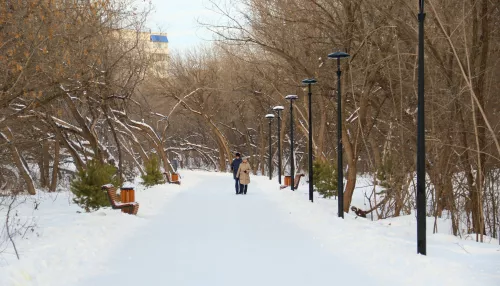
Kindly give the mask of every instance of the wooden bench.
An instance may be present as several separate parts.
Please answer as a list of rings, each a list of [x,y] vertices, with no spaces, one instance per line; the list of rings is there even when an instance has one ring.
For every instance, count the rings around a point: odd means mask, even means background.
[[[179,179],[179,175],[176,173],[172,174],[172,179],[169,172],[165,172],[162,174],[164,174],[166,178],[168,183],[171,184],[176,184],[180,185],[181,183]]]
[[[119,209],[123,212],[136,215],[138,211],[139,207],[139,205],[137,202],[133,202],[123,203],[117,201],[117,198],[116,189],[113,185],[109,184],[107,185],[102,186],[102,190],[104,190],[111,205],[112,209]]]
[[[294,179],[294,189],[297,189],[299,185],[301,177],[305,176],[303,175],[305,174],[297,174]],[[280,189],[283,189],[288,187],[290,187],[286,185],[282,185],[281,187],[280,185]]]
[[[352,206],[351,209],[357,216],[365,218],[367,217],[368,212],[357,208],[358,207]]]

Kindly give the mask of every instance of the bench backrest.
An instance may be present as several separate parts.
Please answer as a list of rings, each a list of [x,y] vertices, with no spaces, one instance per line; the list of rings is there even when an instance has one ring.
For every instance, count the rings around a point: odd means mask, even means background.
[[[113,207],[116,207],[117,196],[116,189],[115,187],[111,185],[106,185],[108,186],[103,186],[102,189],[104,189],[106,191],[108,199],[110,203]]]
[[[297,189],[300,181],[301,177],[305,175],[301,174],[297,174],[294,179],[294,188]]]

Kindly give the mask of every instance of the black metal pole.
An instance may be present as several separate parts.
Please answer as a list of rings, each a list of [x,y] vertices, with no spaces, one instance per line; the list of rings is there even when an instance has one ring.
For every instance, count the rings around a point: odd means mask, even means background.
[[[338,191],[337,189],[338,195],[338,217],[344,218],[343,203],[343,162],[342,129],[342,120],[341,97],[341,77],[340,62],[340,58],[337,58],[337,113],[338,117],[337,122],[338,152],[338,161],[337,165],[338,179]]]
[[[294,191],[294,174],[295,170],[294,163],[294,149],[293,120],[293,99],[291,99],[290,102],[290,129],[291,142],[290,149],[290,166],[291,186],[291,190]]]
[[[281,173],[282,167],[281,150],[281,140],[280,136],[281,130],[281,117],[280,110],[278,110],[278,181],[281,186]]]
[[[269,179],[272,180],[272,140],[271,136],[272,130],[272,119],[269,119],[269,159],[268,163],[269,173]]]
[[[312,145],[313,142],[312,137],[312,96],[311,83],[309,83],[308,86],[308,110],[309,114],[308,118],[309,130],[308,129],[309,135],[309,143],[308,141],[309,146],[308,150],[309,154],[309,159],[308,157],[309,165],[309,199],[312,203],[313,201],[313,158],[312,154],[313,150]]]
[[[418,116],[417,139],[417,251],[419,254],[426,255],[426,206],[425,183],[425,128],[424,105],[424,22],[425,18],[424,7],[424,0],[419,0],[419,5],[420,11],[418,15],[419,27],[418,65]]]

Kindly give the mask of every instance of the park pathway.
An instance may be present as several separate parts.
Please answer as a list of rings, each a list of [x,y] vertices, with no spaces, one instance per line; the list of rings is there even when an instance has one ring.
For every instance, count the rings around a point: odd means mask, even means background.
[[[287,219],[287,215],[271,200],[266,199],[266,192],[278,191],[259,188],[259,180],[265,180],[265,177],[254,177],[247,195],[235,195],[231,175],[214,173],[187,173],[183,177],[182,192],[169,202],[158,216],[148,218],[150,222],[139,229],[111,255],[111,259],[101,273],[88,273],[87,278],[79,285],[171,285],[175,286],[188,285],[215,285],[219,286],[268,285],[278,286],[283,285],[359,285],[371,281],[354,265],[341,263],[344,259],[327,250],[307,232],[303,230]],[[172,186],[165,186],[165,192]]]

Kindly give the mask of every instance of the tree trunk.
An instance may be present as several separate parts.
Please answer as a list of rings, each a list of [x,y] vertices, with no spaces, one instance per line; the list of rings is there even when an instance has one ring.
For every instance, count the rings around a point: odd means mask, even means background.
[[[356,180],[357,174],[356,175],[357,168],[356,163],[356,155],[352,145],[349,141],[348,134],[345,125],[344,125],[342,137],[342,140],[347,159],[347,164],[348,168],[347,175],[347,180],[344,191],[344,212],[349,212],[351,203],[352,202],[352,198],[356,184]]]
[[[48,187],[49,183],[49,162],[50,158],[49,151],[49,146],[46,139],[42,143],[41,155],[39,164],[40,170],[40,179],[41,187],[44,188]]]
[[[317,138],[317,147],[314,151],[316,160],[327,161],[324,150],[325,142],[327,127],[327,114],[324,102],[322,98],[321,97],[321,101],[323,101],[320,105],[320,112],[321,114],[319,127],[317,133],[318,134]],[[314,134],[314,129],[313,132]]]
[[[265,173],[265,154],[266,146],[265,141],[266,143],[264,129],[261,123],[259,126],[259,136],[260,140],[259,156],[259,164],[261,175],[264,175]],[[255,174],[257,169],[257,166],[255,166],[254,171]]]
[[[228,163],[232,156],[231,157],[231,152],[230,152],[228,143],[222,132],[210,118],[206,115],[202,115],[202,117],[206,120],[215,136],[219,151],[219,159],[220,171],[222,172],[226,172],[227,170]]]
[[[13,141],[13,136],[11,131],[8,127],[4,129],[5,135],[4,139],[8,142],[8,145],[12,155],[12,158],[20,174],[24,180],[26,184],[27,190],[30,195],[35,195],[36,193],[34,182],[29,172],[27,167],[22,160],[21,155],[16,147],[15,143]]]
[[[82,131],[82,136],[89,141],[92,148],[94,152],[94,158],[98,160],[102,163],[104,163],[104,159],[100,149],[98,140],[88,127],[85,120],[81,115],[71,97],[68,93],[63,97],[73,116],[78,123]]]
[[[124,182],[123,177],[123,173],[122,156],[121,145],[118,139],[116,131],[113,124],[109,117],[108,108],[109,107],[103,106],[103,108],[106,118],[108,124],[112,132],[115,143],[117,148],[119,162],[118,160],[118,170],[119,178],[120,182]]]
[[[344,194],[344,212],[349,212],[349,210],[352,200],[352,198],[356,184],[356,176],[357,178],[356,171],[356,164],[348,163],[347,181],[346,184]]]
[[[225,138],[222,133],[209,118],[206,118],[206,119],[210,125],[211,129],[214,134],[215,135],[218,146],[219,152],[219,159],[220,171],[222,172],[226,172],[227,170],[227,164],[231,157],[231,154],[229,150],[228,144]]]
[[[56,190],[58,178],[59,165],[60,155],[60,147],[58,138],[57,134],[55,139],[54,146],[54,160],[52,168],[52,179],[49,191],[51,192],[55,192]]]

